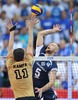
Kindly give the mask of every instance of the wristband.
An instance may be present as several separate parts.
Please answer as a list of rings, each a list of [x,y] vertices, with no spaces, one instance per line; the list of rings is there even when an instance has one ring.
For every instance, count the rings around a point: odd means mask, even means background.
[[[10,28],[9,32],[10,30],[10,32],[15,30],[16,29],[16,25],[15,25],[11,28]]]

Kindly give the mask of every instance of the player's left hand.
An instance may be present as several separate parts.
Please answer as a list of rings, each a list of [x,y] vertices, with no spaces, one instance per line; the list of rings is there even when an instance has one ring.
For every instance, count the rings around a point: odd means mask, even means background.
[[[8,18],[5,20],[5,24],[8,29],[11,29],[13,27],[12,20]]]
[[[39,97],[41,98],[42,96],[42,89],[40,88],[35,87],[37,88],[35,88],[36,92],[34,93],[39,93],[38,96]]]
[[[53,26],[53,29],[56,31],[54,32],[59,32],[63,29],[61,29],[61,25],[57,24]]]

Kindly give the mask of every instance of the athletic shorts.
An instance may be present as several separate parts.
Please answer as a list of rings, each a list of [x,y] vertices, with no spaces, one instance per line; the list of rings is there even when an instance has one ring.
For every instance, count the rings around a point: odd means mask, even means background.
[[[53,91],[44,93],[43,94],[42,96],[43,100],[56,100],[57,99],[57,95],[53,92],[55,91]],[[38,94],[35,94],[36,100],[41,100],[38,96]]]
[[[15,99],[17,100],[36,100],[36,98],[34,97],[21,97],[19,98]]]
[[[43,95],[44,100],[56,100],[57,98],[56,94],[54,92],[52,93],[53,92],[49,92]]]

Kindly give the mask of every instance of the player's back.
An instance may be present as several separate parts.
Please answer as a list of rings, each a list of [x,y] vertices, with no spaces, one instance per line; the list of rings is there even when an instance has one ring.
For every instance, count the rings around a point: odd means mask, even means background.
[[[14,94],[15,98],[24,97],[34,96],[33,88],[32,73],[32,66],[33,58],[29,55],[27,55],[25,59],[24,57],[24,60],[19,62],[14,61],[14,59],[12,58],[7,59],[6,62],[8,70],[9,77],[10,81]]]

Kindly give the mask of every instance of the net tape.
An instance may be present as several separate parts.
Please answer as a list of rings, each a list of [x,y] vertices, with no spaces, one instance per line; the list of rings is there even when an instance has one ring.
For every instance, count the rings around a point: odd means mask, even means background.
[[[78,61],[78,57],[76,56],[54,56],[44,57],[40,56],[42,57],[34,57],[34,61],[38,60],[39,61],[43,60],[44,61],[50,60],[55,61]],[[6,56],[0,56],[1,61],[2,59],[5,60],[6,60]]]

